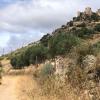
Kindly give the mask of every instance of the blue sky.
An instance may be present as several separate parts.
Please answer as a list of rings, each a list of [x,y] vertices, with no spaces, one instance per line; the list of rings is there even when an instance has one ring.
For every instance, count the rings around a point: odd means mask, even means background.
[[[77,11],[84,11],[85,7],[91,7],[95,12],[100,6],[100,0],[0,0],[0,54],[1,54],[4,47],[6,53],[7,52],[11,51],[11,49],[14,50],[17,48],[21,47],[23,45],[27,44],[32,41],[36,41],[40,39],[43,35],[47,33],[51,33],[55,28],[59,27],[64,24],[66,24],[68,20],[69,20],[73,17],[76,16]]]

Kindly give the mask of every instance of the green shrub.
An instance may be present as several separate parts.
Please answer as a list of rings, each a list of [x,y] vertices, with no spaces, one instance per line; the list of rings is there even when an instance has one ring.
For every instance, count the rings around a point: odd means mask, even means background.
[[[86,39],[84,38],[89,38],[94,34],[94,30],[93,29],[89,29],[84,27],[75,31],[75,35],[76,35],[81,38]]]
[[[32,64],[41,63],[42,62],[46,59],[47,59],[48,48],[43,46],[44,45],[39,45],[31,47],[29,53],[30,51],[30,55],[31,53],[29,60],[31,65]]]
[[[68,55],[73,59],[74,57],[78,65],[80,65],[82,62],[82,58],[87,55],[92,55],[93,53],[91,50],[91,44],[88,43],[84,41],[79,45],[77,46],[72,49],[70,54]]]
[[[18,55],[18,56],[12,58],[11,61],[12,62],[10,62],[14,69],[21,69],[25,66],[23,56],[22,55]]]
[[[41,44],[42,44],[47,47],[48,47],[48,42],[51,37],[51,35],[49,34],[47,34],[43,36],[40,40]]]
[[[87,54],[91,54],[91,45],[89,44],[81,44],[81,45],[77,47],[77,51],[79,51],[77,53],[82,56],[86,56]]]
[[[94,55],[98,55],[96,54],[100,53],[100,41],[95,44],[91,46],[91,51]]]
[[[100,32],[100,24],[97,24],[94,29],[96,29],[94,30]]]
[[[50,64],[50,63],[46,63],[48,64],[45,64],[41,70],[40,75],[40,77],[45,78],[52,75],[54,71],[54,69],[53,65]]]
[[[97,13],[92,13],[91,18],[89,19],[96,21],[100,20],[99,19],[99,15],[95,14]]]
[[[61,55],[65,54],[65,53],[70,51],[72,47],[73,48],[75,46],[79,45],[81,43],[81,39],[77,37],[74,35],[67,33],[61,33],[51,38],[51,40],[49,42],[49,46],[50,52],[52,56]]]
[[[3,60],[5,58],[2,56],[1,55],[0,60]]]
[[[0,67],[2,67],[1,61],[0,63]]]
[[[16,57],[11,58],[11,61],[10,62],[13,67],[16,67],[17,60]]]
[[[40,45],[35,45],[31,47],[16,55],[11,58],[11,65],[15,68],[23,68],[25,66],[29,66],[31,64],[41,63],[42,62],[46,59],[47,59],[48,48],[43,46],[43,45],[38,44]]]

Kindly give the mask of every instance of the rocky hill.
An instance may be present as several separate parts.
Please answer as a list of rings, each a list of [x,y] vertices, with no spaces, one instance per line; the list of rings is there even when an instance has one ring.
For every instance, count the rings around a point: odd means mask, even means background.
[[[97,10],[97,12],[94,12],[90,9],[92,8],[87,7],[87,9],[86,7],[84,12],[79,12],[77,13],[77,17],[72,17],[74,18],[70,21],[66,23],[68,24],[64,25],[62,25],[62,27],[57,29],[52,33],[55,34],[61,32],[59,33],[64,32],[74,31],[81,28],[81,27],[85,27],[91,29],[96,28],[94,27],[98,24],[100,24],[100,9]]]
[[[64,52],[68,50],[66,49],[71,49],[70,45],[73,46],[77,44],[78,43],[74,44],[74,43],[79,41],[80,43],[82,41],[87,42],[92,44],[92,45],[96,43],[97,42],[99,42],[100,36],[100,9],[99,9],[95,12],[94,13],[90,7],[86,7],[84,12],[82,12],[78,11],[77,16],[78,17],[72,17],[74,18],[70,21],[66,23],[68,24],[63,25],[59,28],[52,32],[52,34],[47,34],[42,37],[39,41],[32,43],[31,43],[28,45],[24,47],[20,48],[13,52],[2,57],[1,56],[1,60],[3,57],[11,58],[15,56],[19,55],[24,52],[28,50],[29,48],[33,48],[38,45],[38,46],[41,45],[47,49],[52,49],[53,47],[53,45],[55,45],[59,48],[60,45],[55,44],[52,42],[51,41],[55,40],[55,42],[62,42],[61,44],[62,44],[66,47],[62,47],[65,51],[62,50],[61,52]],[[62,33],[66,37],[65,40],[66,41],[66,38],[70,38],[70,36],[73,40],[73,43],[68,45],[70,46],[68,47],[67,48],[66,42],[64,44],[62,40],[63,39],[64,39],[62,35]],[[48,51],[50,55],[51,57],[53,55],[49,52],[53,52],[54,53],[53,56],[56,56],[60,54],[60,53],[59,51],[57,54],[55,54],[57,50],[55,48],[55,51],[49,50],[50,51],[46,50]],[[58,41],[55,39],[56,37],[60,40]],[[61,53],[62,56],[64,54],[62,53]],[[67,36],[65,35],[69,35]],[[75,39],[76,37],[77,39]],[[77,41],[75,40],[79,40]],[[68,40],[67,42],[69,42]],[[72,42],[71,40],[70,42]]]
[[[78,16],[74,18],[65,25],[63,25],[59,28],[52,32],[52,34],[47,34],[42,37],[38,42],[32,43],[25,47],[19,49],[15,51],[10,54],[3,56],[8,58],[9,59],[11,64],[14,69],[20,69],[25,67],[25,66],[29,67],[29,66],[37,68],[34,71],[34,77],[37,81],[43,91],[42,95],[45,94],[45,95],[54,96],[59,100],[100,100],[100,9],[97,10],[97,12],[93,12],[91,8],[87,7],[84,12],[78,12]]]

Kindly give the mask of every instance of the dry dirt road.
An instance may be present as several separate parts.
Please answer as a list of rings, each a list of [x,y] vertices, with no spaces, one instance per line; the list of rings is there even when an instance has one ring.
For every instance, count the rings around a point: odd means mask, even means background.
[[[15,70],[11,70],[9,74],[4,76],[2,81],[2,85],[0,85],[0,100],[49,100],[45,97],[40,95],[40,89],[37,84],[35,80],[33,79],[32,75],[26,74],[28,73],[24,74],[23,75],[22,71],[17,72],[17,75]]]
[[[25,97],[27,96],[23,95],[24,99],[21,98],[23,97],[19,94],[23,91],[24,86],[23,88],[23,83],[26,85],[27,85],[27,82],[24,81],[28,81],[25,79],[29,79],[27,80],[30,81],[30,77],[31,76],[25,75],[24,76],[23,71],[9,70],[9,72],[4,75],[2,79],[2,85],[0,85],[0,100],[31,100]],[[22,79],[24,79],[24,80],[22,83]],[[26,89],[27,91],[27,86]],[[25,77],[27,76],[27,78]],[[20,88],[21,86],[22,88]]]
[[[17,98],[18,94],[17,96],[17,89],[16,91],[17,87],[16,89],[17,82],[19,78],[19,76],[15,76],[7,75],[8,76],[4,76],[2,81],[2,85],[0,85],[0,100],[18,100]]]

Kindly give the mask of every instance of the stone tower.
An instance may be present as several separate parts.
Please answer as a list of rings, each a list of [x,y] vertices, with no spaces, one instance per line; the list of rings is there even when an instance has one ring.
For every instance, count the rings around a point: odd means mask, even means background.
[[[98,9],[97,13],[100,17],[100,9]]]
[[[77,13],[78,18],[81,14],[81,12],[79,10]]]
[[[85,13],[87,15],[91,16],[92,15],[92,11],[90,7],[89,7],[85,8],[84,14]]]

